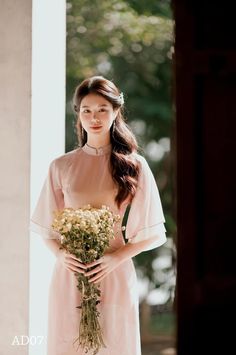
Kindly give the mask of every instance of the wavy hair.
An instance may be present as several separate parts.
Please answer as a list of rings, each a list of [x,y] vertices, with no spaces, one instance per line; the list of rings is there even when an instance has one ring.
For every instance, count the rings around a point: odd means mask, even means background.
[[[115,198],[115,202],[120,209],[122,202],[129,198],[129,202],[131,202],[136,192],[140,170],[138,163],[131,153],[138,151],[139,147],[135,136],[128,125],[125,121],[124,114],[123,96],[122,94],[113,82],[101,76],[93,76],[82,81],[75,89],[72,103],[74,112],[77,116],[77,122],[76,127],[79,144],[79,147],[83,146],[87,141],[87,132],[83,128],[78,114],[80,110],[80,105],[83,98],[90,93],[101,95],[112,104],[113,110],[118,109],[118,113],[115,119],[115,128],[113,122],[110,129],[110,140],[112,145],[112,149],[110,157],[110,165],[112,178],[118,188],[118,192]]]

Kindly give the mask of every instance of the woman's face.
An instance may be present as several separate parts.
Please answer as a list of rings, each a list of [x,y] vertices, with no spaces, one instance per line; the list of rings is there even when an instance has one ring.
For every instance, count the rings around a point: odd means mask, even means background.
[[[86,130],[87,134],[104,134],[108,133],[113,122],[117,114],[117,110],[113,110],[113,106],[110,102],[100,95],[94,94],[95,93],[90,93],[83,98],[80,105],[79,118],[84,129]]]

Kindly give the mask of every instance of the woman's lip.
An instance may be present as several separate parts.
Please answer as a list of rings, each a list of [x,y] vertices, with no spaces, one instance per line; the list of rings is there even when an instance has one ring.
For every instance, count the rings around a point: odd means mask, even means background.
[[[101,128],[103,126],[91,126],[91,128]]]

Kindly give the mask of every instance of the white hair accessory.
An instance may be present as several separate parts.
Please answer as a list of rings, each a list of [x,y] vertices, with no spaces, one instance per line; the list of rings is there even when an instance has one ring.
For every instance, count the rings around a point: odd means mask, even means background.
[[[119,95],[119,98],[122,106],[124,103],[124,96],[122,91]]]

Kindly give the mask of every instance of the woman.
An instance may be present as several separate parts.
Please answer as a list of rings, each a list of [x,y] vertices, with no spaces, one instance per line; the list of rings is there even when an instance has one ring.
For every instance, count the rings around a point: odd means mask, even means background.
[[[30,228],[42,236],[45,242],[55,255],[56,260],[50,286],[49,299],[48,332],[47,343],[48,355],[81,355],[85,353],[80,348],[77,353],[72,344],[77,335],[80,316],[78,308],[80,297],[74,272],[80,272],[89,277],[91,282],[100,283],[101,301],[98,307],[100,314],[99,320],[103,334],[103,339],[107,347],[100,350],[98,355],[141,355],[137,279],[132,257],[144,251],[158,247],[166,241],[164,218],[159,192],[152,173],[144,157],[137,152],[138,146],[135,138],[123,116],[123,95],[113,83],[101,76],[94,76],[83,81],[75,90],[73,100],[74,109],[77,116],[77,130],[80,146],[73,150],[54,159],[49,166],[49,171],[30,222]],[[121,216],[120,222],[115,227],[116,237],[103,257],[96,261],[86,265],[74,256],[60,249],[59,235],[51,228],[53,211],[68,207],[78,208],[88,204],[98,208],[105,204],[116,214]],[[130,207],[125,234],[126,242],[124,241],[122,229],[122,219],[128,206]],[[94,265],[95,267],[91,272],[86,270]]]

